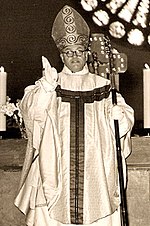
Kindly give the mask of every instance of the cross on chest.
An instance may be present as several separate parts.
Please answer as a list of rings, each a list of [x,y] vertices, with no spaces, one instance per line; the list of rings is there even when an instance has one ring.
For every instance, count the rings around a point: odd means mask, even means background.
[[[84,151],[85,146],[84,143],[85,143],[84,139],[85,135],[84,126],[84,104],[87,103],[92,103],[95,101],[100,101],[109,96],[110,92],[110,85],[108,85],[88,91],[72,91],[64,89],[61,89],[61,87],[59,84],[56,89],[57,97],[60,97],[62,102],[66,102],[70,103],[70,215],[71,223],[74,224],[83,224],[83,208],[84,186]]]

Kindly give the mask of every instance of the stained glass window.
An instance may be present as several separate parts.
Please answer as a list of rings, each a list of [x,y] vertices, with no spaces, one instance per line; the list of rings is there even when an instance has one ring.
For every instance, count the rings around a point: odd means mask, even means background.
[[[98,0],[100,1],[94,0],[81,0],[81,4],[84,10],[89,11],[93,21],[99,26],[105,28],[113,38],[119,39],[126,38],[127,42],[131,44],[137,46],[146,45],[150,45],[150,1],[148,0]]]

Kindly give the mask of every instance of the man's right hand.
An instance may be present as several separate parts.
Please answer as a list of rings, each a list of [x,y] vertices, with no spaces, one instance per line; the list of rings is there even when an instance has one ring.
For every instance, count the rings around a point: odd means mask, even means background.
[[[57,76],[57,71],[53,66],[52,68],[47,58],[43,56],[42,57],[43,72],[43,77],[44,75],[48,83],[49,82],[51,84],[52,84],[57,81],[58,75]]]

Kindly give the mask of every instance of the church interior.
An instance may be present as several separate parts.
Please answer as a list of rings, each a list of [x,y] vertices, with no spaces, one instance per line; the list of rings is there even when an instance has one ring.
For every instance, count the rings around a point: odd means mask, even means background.
[[[131,135],[132,151],[131,155],[127,158],[127,173],[128,177],[127,186],[127,201],[129,222],[129,226],[150,226],[149,213],[150,215],[150,128],[150,27],[150,4],[148,0],[103,0],[99,1],[95,0],[43,0],[17,1],[1,0],[0,27],[0,105],[2,105],[7,102],[16,104],[11,107],[17,107],[17,101],[23,97],[25,87],[29,85],[33,85],[36,80],[42,76],[42,56],[45,56],[53,67],[59,72],[63,66],[60,58],[59,53],[51,36],[51,30],[54,19],[60,9],[65,5],[69,5],[75,9],[81,14],[88,24],[90,28],[91,34],[95,39],[98,34],[102,37],[108,37],[115,55],[119,59],[116,73],[117,89],[122,95],[130,106],[134,109],[135,117],[135,123]],[[7,116],[0,112],[0,199],[1,203],[0,208],[0,226],[25,226],[25,222],[23,214],[18,211],[13,203],[17,191],[26,148],[27,141],[23,126],[20,130],[20,122],[18,117],[12,119],[12,115],[7,112]],[[98,55],[103,44],[99,42],[96,48],[99,48],[96,58],[97,66],[102,65],[103,70],[100,75],[107,75],[106,66],[110,63],[105,61],[103,54]],[[121,66],[120,56],[122,57],[125,65]],[[91,62],[89,58],[89,66]]]

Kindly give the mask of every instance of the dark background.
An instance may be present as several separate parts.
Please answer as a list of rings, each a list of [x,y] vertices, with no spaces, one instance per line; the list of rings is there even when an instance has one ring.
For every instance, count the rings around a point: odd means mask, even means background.
[[[79,3],[81,1],[71,0],[24,0],[26,1],[18,0],[1,0],[0,7],[0,65],[4,66],[5,70],[8,74],[7,83],[7,95],[14,101],[19,98],[22,98],[24,89],[27,86],[34,83],[41,75],[41,71],[42,67],[41,62],[41,56],[43,55],[47,57],[52,65],[59,71],[62,69],[62,65],[58,51],[51,37],[51,30],[54,19],[60,9],[66,4],[67,4],[75,8],[86,20],[90,28],[92,33],[107,33],[107,29],[99,27],[92,22],[90,13],[84,11]],[[129,44],[123,40],[115,40],[110,37],[112,42],[112,46],[118,50],[118,51],[126,54],[128,58],[128,69],[124,74],[120,74],[120,91],[125,98],[127,103],[133,107],[135,111],[136,127],[141,128],[143,121],[143,71],[144,63],[150,63],[149,51],[150,47],[148,46],[136,47]]]

